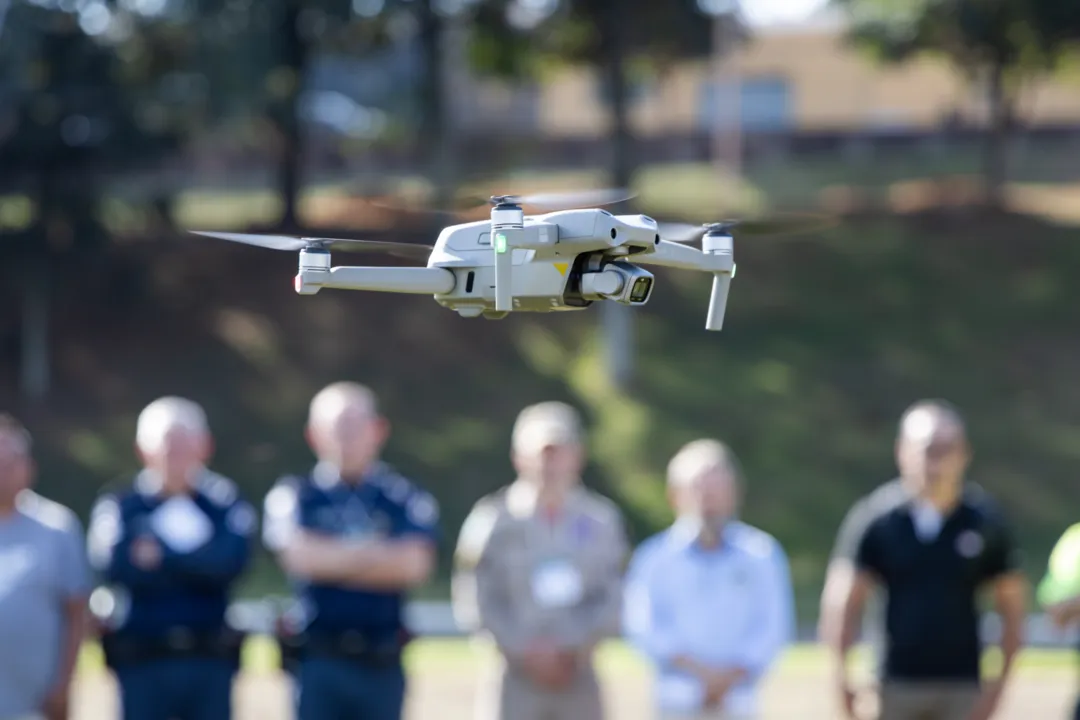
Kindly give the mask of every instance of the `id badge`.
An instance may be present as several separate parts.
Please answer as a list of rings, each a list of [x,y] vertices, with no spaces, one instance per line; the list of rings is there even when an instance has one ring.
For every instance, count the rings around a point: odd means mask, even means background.
[[[565,608],[578,604],[584,596],[584,583],[581,573],[572,563],[566,560],[549,560],[537,566],[531,578],[532,596],[538,606],[548,608]]]

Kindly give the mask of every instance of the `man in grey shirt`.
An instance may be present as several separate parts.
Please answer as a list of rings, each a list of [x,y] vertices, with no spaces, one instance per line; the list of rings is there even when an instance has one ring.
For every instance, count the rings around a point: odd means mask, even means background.
[[[78,655],[86,628],[86,609],[91,580],[80,521],[71,510],[30,491],[34,473],[30,434],[11,416],[0,414],[0,720],[67,720],[69,693]]]

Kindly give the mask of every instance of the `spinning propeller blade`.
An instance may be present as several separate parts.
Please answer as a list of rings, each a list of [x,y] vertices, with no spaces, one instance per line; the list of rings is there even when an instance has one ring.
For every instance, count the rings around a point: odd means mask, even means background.
[[[635,193],[626,189],[593,189],[577,191],[529,194],[525,195],[494,196],[487,201],[493,203],[502,202],[510,202],[520,205],[528,205],[551,210],[570,209],[585,207],[596,207],[624,202],[636,197]]]
[[[694,225],[682,223],[659,223],[659,232],[662,239],[679,243],[689,243],[699,240],[712,229],[734,231],[740,236],[772,237],[813,232],[835,226],[837,219],[827,216],[804,214],[775,214],[763,219],[747,220],[729,220],[701,225]]]
[[[419,207],[398,205],[384,202],[380,200],[370,200],[371,204],[382,208],[410,212],[449,214],[473,210],[500,202],[505,202],[534,207],[550,211],[603,206],[626,201],[636,197],[636,193],[625,189],[592,189],[578,191],[530,194],[526,195],[499,195],[488,197],[476,195],[467,195],[456,198],[448,208]]]
[[[195,234],[269,249],[285,251],[297,251],[307,248],[316,248],[352,252],[369,252],[380,253],[412,260],[426,261],[433,250],[433,246],[418,244],[338,238],[326,238],[285,235],[272,235],[191,231]]]

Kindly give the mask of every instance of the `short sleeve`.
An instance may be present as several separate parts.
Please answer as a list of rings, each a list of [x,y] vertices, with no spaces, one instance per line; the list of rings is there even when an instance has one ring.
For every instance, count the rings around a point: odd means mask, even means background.
[[[836,544],[833,548],[833,560],[845,560],[859,565],[865,559],[866,551],[866,536],[869,532],[870,518],[869,509],[865,500],[854,504],[840,523],[840,528],[836,535]]]
[[[111,493],[100,496],[91,510],[87,538],[87,553],[91,566],[98,571],[104,571],[110,564],[114,549],[119,542],[124,532],[122,512],[118,498]]]
[[[73,518],[66,529],[61,532],[59,538],[60,545],[59,550],[58,577],[60,592],[65,600],[85,598],[91,593],[93,580],[81,523]]]
[[[228,510],[225,515],[225,527],[229,532],[246,539],[251,538],[257,528],[258,520],[254,509],[250,503],[242,499],[237,499]]]
[[[1045,607],[1064,601],[1080,594],[1080,524],[1075,524],[1068,528],[1055,545],[1048,560],[1047,571],[1037,589],[1037,598],[1040,604]]]
[[[413,487],[401,502],[398,534],[402,536],[422,536],[434,542],[438,541],[440,534],[439,530],[440,510],[439,504],[432,494],[422,489]]]
[[[1023,563],[1023,557],[1014,532],[1010,524],[999,513],[995,513],[988,531],[984,533],[986,537],[986,553],[983,580],[992,580],[1001,575],[1021,570]]]
[[[263,545],[272,552],[277,553],[285,549],[300,525],[300,514],[299,489],[291,479],[278,482],[270,491],[264,500],[264,515],[262,533]]]

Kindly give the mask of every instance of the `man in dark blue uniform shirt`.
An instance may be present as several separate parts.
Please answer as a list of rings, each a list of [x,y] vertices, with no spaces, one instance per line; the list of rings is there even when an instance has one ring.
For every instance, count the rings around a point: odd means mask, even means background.
[[[205,414],[197,404],[183,398],[167,397],[150,404],[139,417],[136,445],[145,467],[128,486],[101,494],[92,511],[88,535],[88,552],[105,585],[91,597],[91,609],[99,620],[106,660],[118,680],[123,716],[126,720],[228,720],[231,716],[231,685],[239,666],[241,635],[228,627],[225,618],[231,588],[248,565],[257,517],[254,508],[240,497],[233,482],[206,469],[212,445]]]
[[[283,477],[265,498],[264,542],[297,585],[296,612],[284,615],[279,636],[298,685],[298,720],[400,720],[404,704],[405,678],[400,656],[408,636],[402,619],[407,591],[427,581],[435,565],[439,510],[435,499],[378,460],[380,451],[389,434],[388,422],[379,415],[372,391],[353,383],[336,383],[321,391],[311,402],[306,439],[320,462],[307,477]]]

